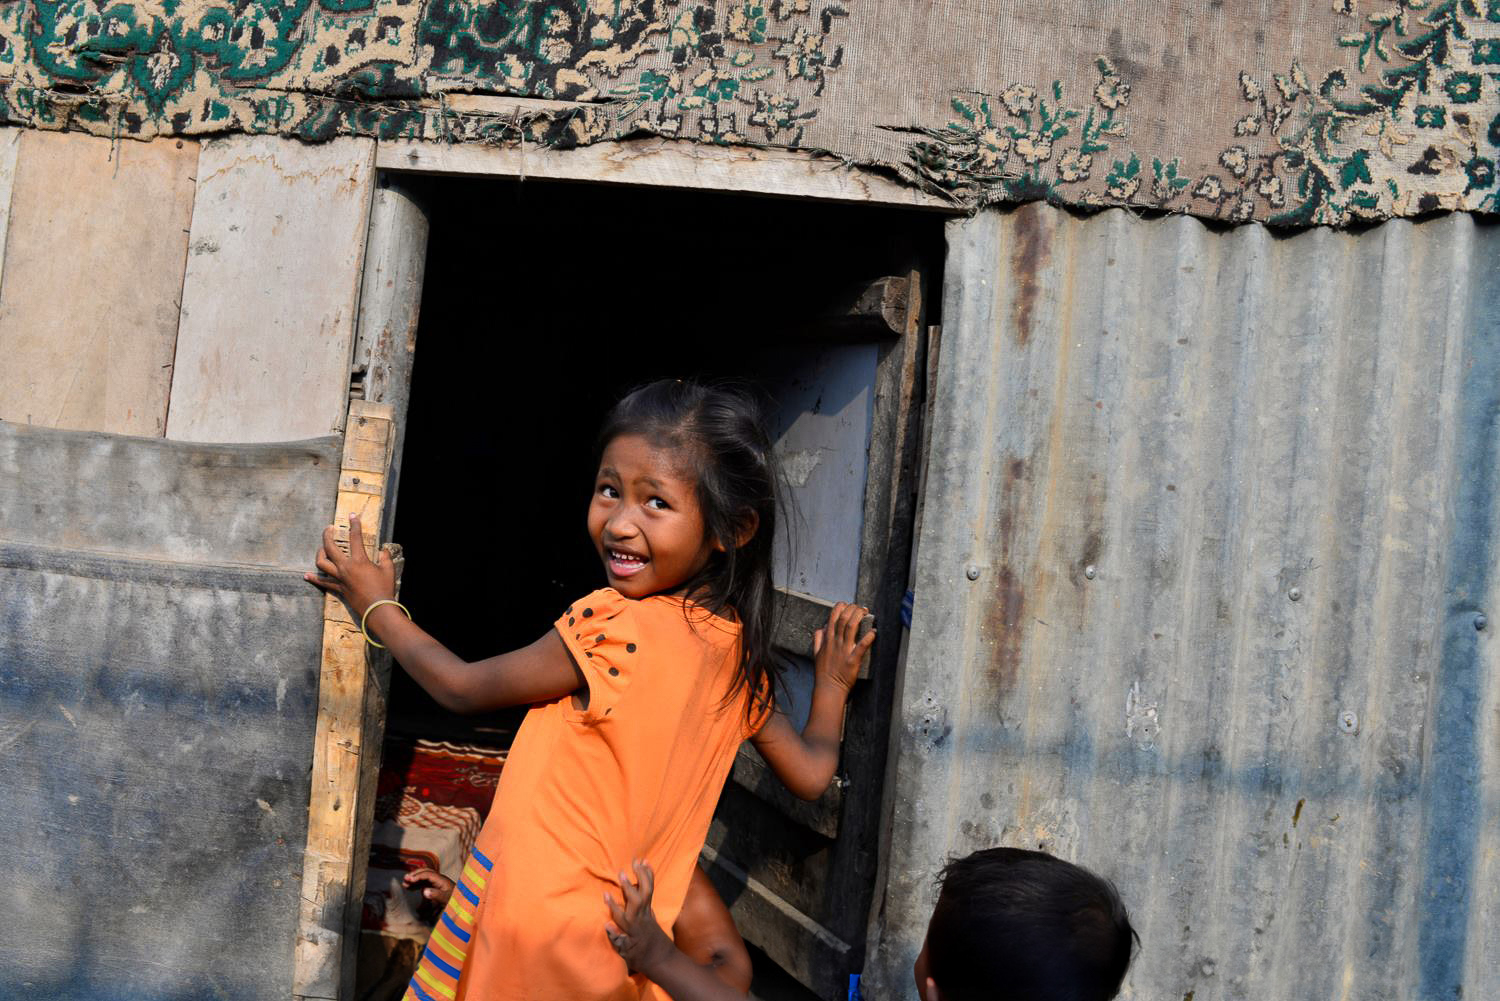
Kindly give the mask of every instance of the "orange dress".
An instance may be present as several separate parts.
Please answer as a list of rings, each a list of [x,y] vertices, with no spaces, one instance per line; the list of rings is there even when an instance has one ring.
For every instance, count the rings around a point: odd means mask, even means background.
[[[493,807],[406,994],[406,1001],[562,1001],[665,999],[666,995],[643,978],[631,976],[606,939],[604,892],[619,893],[616,875],[638,857],[650,861],[656,874],[653,910],[669,934],[681,908],[711,817],[739,744],[750,735],[743,690],[727,701],[740,657],[740,627],[680,598],[662,594],[635,601],[606,588],[579,600],[559,618],[556,628],[589,684],[588,706],[580,711],[568,697],[532,707],[520,728],[502,774]]]

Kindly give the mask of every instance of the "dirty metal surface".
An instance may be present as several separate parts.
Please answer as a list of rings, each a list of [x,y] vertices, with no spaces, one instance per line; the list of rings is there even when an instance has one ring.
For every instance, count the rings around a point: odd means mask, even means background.
[[[323,604],[299,576],[311,543],[331,513],[338,475],[338,439],[269,446],[197,446],[152,439],[23,428],[0,422],[0,756],[6,775],[0,837],[11,858],[12,934],[0,948],[0,995],[76,999],[284,998],[289,995],[301,880]]]
[[[1000,844],[1046,849],[1116,881],[1143,941],[1123,998],[1439,998],[1500,996],[1500,684],[1494,634],[1500,393],[1500,227],[1459,216],[1390,223],[1356,234],[1317,230],[1282,239],[1257,226],[1217,232],[1190,218],[1138,219],[1116,210],[1083,219],[1042,205],[950,223],[944,327],[909,651],[893,724],[893,813],[884,887],[870,929],[867,997],[904,998],[935,895],[933,876],[945,858]]]

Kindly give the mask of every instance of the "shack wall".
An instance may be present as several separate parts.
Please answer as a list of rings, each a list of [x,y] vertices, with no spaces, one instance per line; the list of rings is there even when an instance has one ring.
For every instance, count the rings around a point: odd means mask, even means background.
[[[916,566],[909,654],[893,720],[893,812],[886,885],[872,921],[868,997],[906,997],[943,858],[998,844],[1045,849],[1093,868],[1119,883],[1143,941],[1126,998],[1456,998],[1500,995],[1500,800],[1500,702],[1494,620],[1500,385],[1500,229],[1462,216],[1388,224],[1356,235],[1320,230],[1280,239],[1258,225],[1218,232],[1190,218],[1139,219],[1117,210],[1084,219],[1044,205],[950,222],[943,338]]]
[[[324,525],[356,509],[377,525],[388,454],[370,440],[390,415],[357,401],[352,445],[341,438],[351,394],[357,311],[379,343],[364,346],[359,366],[376,398],[390,393],[389,376],[409,371],[409,331],[394,313],[410,283],[410,264],[387,238],[370,295],[360,300],[371,211],[387,223],[394,191],[375,197],[374,141],[345,138],[313,147],[273,135],[124,143],[78,134],[0,128],[0,680],[0,757],[11,774],[0,832],[18,853],[18,924],[42,932],[0,952],[0,995],[37,993],[56,998],[232,996],[336,998],[353,973],[340,967],[363,876],[356,829],[369,812],[360,753],[383,722],[378,665],[366,668],[359,632],[301,578]]]
[[[1496,211],[1500,144],[1500,7],[1492,0],[1396,0],[1392,4],[1302,0],[1162,4],[1153,0],[1051,4],[1025,0],[879,0],[816,4],[806,0],[646,0],[608,4],[543,0],[252,0],[228,10],[207,0],[164,4],[122,0],[104,9],[66,5],[0,7],[0,122],[128,137],[271,133],[320,143],[340,134],[514,150],[602,145],[645,133],[679,145],[828,151],[836,163],[870,165],[966,206],[1039,199],[1078,205],[1128,204],[1225,219],[1340,224],[1447,209]]]

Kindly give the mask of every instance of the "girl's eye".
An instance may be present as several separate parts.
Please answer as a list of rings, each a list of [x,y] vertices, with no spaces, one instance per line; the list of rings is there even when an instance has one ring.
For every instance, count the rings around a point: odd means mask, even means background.
[[[603,484],[598,488],[598,492],[603,496],[610,499],[614,499],[619,496],[618,491],[612,486],[608,484]]]
[[[670,509],[670,505],[666,501],[659,497],[653,497],[648,500],[647,504],[654,509],[659,510],[665,510]]]

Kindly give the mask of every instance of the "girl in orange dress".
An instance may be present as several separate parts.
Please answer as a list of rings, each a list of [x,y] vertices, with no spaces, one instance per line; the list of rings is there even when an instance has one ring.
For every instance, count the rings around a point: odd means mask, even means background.
[[[351,519],[347,556],[327,529],[310,581],[342,597],[401,664],[439,703],[460,713],[531,704],[513,745],[488,818],[406,994],[407,1001],[630,1001],[667,996],[643,977],[631,975],[604,935],[604,899],[630,861],[648,856],[656,867],[655,914],[670,928],[680,910],[714,809],[740,742],[749,738],[793,793],[810,799],[822,794],[837,768],[843,706],[874,633],[854,638],[863,608],[836,606],[819,651],[811,713],[801,733],[776,707],[771,639],[771,560],[777,477],[769,436],[759,410],[746,394],[693,381],[665,380],[640,388],[618,403],[605,422],[587,525],[609,585],[577,600],[530,646],[473,663],[464,662],[413,623],[393,601],[394,573],[389,560],[367,560],[357,519]]]

